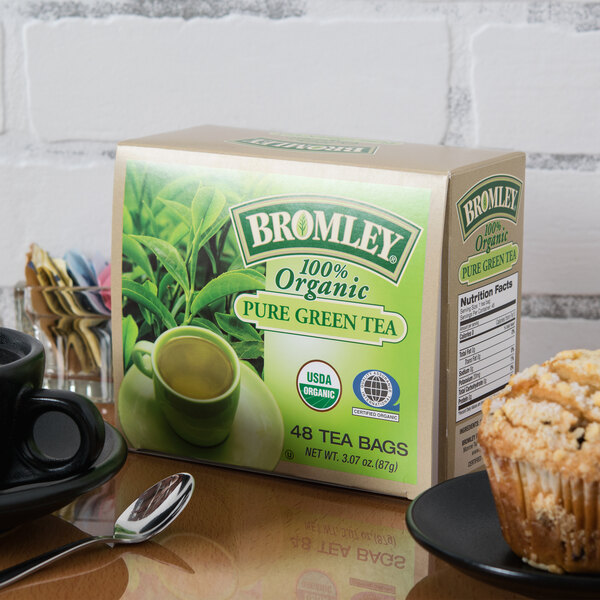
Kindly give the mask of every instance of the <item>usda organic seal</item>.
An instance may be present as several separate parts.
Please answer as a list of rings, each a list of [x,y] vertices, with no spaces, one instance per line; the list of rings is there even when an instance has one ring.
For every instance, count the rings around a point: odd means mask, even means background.
[[[301,399],[311,409],[322,412],[332,409],[339,401],[341,394],[341,382],[339,376],[333,367],[324,361],[315,360],[305,363],[298,373],[297,380],[297,389]]]

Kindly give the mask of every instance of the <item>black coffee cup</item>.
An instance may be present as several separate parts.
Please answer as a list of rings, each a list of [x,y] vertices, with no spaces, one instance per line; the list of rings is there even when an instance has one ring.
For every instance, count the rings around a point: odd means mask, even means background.
[[[36,339],[19,331],[0,327],[0,490],[21,485],[58,480],[82,473],[97,459],[103,447],[105,431],[103,420],[97,408],[85,397],[70,391],[41,389],[44,374],[45,358],[43,345]],[[34,435],[34,427],[39,418],[53,412],[61,413],[77,425],[80,441],[78,450],[72,456],[59,458],[47,455],[39,446]],[[45,426],[52,421],[46,418],[43,422]]]

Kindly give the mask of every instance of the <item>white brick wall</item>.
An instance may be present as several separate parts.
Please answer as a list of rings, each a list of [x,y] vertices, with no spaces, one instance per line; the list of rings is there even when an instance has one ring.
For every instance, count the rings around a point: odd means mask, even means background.
[[[600,171],[588,172],[528,169],[525,190],[524,216],[526,233],[524,243],[524,285],[527,293],[562,294],[600,294],[600,230],[596,225],[600,226]]]
[[[485,26],[473,36],[473,91],[478,144],[486,146],[499,147],[517,147],[525,151],[551,153],[600,153],[600,31],[580,33],[549,25]]]
[[[112,161],[99,159],[91,165],[70,166],[35,161],[13,165],[0,165],[0,193],[3,225],[0,246],[2,281],[4,285],[14,283],[24,278],[25,254],[33,241],[59,256],[71,248],[85,249],[90,255],[98,253],[108,256],[111,227]]]
[[[522,368],[534,364],[538,364],[553,356],[561,350],[573,348],[596,348],[600,347],[598,340],[600,339],[600,320],[538,318],[534,319],[525,317],[522,321],[521,335],[520,362]]]
[[[76,244],[89,253],[109,253],[113,157],[117,139],[206,122],[292,131],[463,145],[515,148],[529,152],[525,204],[524,288],[532,314],[524,321],[525,357],[539,356],[563,340],[570,345],[580,339],[593,346],[596,316],[557,312],[545,299],[580,294],[600,296],[600,118],[600,3],[584,1],[444,2],[410,2],[403,0],[259,0],[139,2],[108,0],[41,2],[30,0],[0,0],[0,217],[4,233],[0,241],[0,285],[12,285],[21,276],[24,251],[35,240],[57,254]]]
[[[305,131],[402,139],[434,143],[440,140],[445,130],[448,69],[448,36],[444,20],[410,21],[319,21],[312,19],[270,20],[254,17],[236,16],[219,19],[151,19],[136,17],[115,17],[108,19],[77,19],[32,23],[24,30],[32,125],[45,143],[73,139],[115,140],[202,123],[211,123],[293,131]],[[419,56],[420,69],[414,69],[415,54]]]
[[[0,133],[4,132],[4,105],[2,96],[0,96]],[[4,47],[3,38],[4,40],[3,30],[0,23],[0,64],[4,63]],[[0,90],[3,86],[3,73],[0,73]]]

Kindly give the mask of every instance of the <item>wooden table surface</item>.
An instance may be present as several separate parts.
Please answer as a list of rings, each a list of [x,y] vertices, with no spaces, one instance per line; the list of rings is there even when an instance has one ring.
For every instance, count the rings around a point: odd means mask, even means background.
[[[514,599],[522,596],[482,583],[433,558],[416,544],[405,527],[406,500],[217,467],[130,453],[122,470],[112,480],[53,515],[45,516],[0,535],[0,569],[89,534],[111,534],[114,518],[145,489],[169,474],[185,470],[196,478],[196,490],[188,506],[172,526],[148,543],[110,547],[102,545],[84,550],[0,591],[0,598],[47,599],[234,599],[369,600]]]

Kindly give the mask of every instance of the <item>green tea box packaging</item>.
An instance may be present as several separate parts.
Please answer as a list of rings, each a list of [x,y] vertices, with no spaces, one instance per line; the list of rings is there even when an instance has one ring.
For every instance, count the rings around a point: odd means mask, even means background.
[[[504,386],[518,368],[525,156],[521,153],[270,133],[240,129],[204,126],[119,143],[115,169],[112,278],[113,373],[118,422],[132,450],[300,478],[410,498],[439,481],[483,467],[476,437],[482,401]]]

